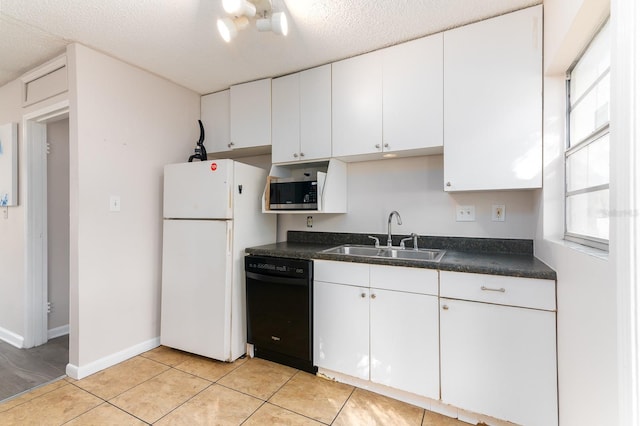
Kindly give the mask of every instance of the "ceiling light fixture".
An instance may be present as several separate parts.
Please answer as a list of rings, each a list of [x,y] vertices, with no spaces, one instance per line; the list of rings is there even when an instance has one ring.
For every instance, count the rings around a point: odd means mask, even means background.
[[[256,27],[260,32],[271,31],[279,35],[288,35],[288,21],[284,12],[272,12],[272,5],[271,0],[222,0],[222,7],[229,16],[217,19],[217,27],[221,36],[226,42],[230,42],[237,35],[238,31],[246,28],[249,24],[249,18],[256,18]]]
[[[229,17],[218,19],[217,23],[217,27],[220,34],[224,41],[229,42],[237,36],[238,30],[242,30],[248,26],[249,22],[248,17],[242,16],[234,19],[232,19]]]
[[[222,0],[223,10],[224,8],[225,12],[236,17],[244,15],[250,17],[255,16],[256,12],[256,6],[252,3],[247,0]]]
[[[288,33],[288,23],[286,15],[282,12],[277,12],[272,14],[270,18],[262,18],[256,20],[256,26],[259,31],[272,31],[277,34],[286,36]]]

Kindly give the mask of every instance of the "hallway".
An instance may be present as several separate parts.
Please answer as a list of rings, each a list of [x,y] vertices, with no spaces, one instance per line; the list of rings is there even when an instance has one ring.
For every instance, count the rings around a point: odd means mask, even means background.
[[[0,340],[0,401],[8,398],[65,375],[65,370],[69,357],[68,353],[69,341],[68,334],[50,340],[44,345],[28,349],[20,349]]]

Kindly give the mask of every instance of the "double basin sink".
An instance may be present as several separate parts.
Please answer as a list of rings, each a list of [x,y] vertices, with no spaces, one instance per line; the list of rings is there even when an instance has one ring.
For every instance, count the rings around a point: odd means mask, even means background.
[[[432,262],[439,262],[445,254],[445,250],[429,249],[407,249],[399,247],[380,247],[361,245],[354,245],[346,244],[321,251],[324,253],[331,254],[377,258],[398,259],[423,261]]]

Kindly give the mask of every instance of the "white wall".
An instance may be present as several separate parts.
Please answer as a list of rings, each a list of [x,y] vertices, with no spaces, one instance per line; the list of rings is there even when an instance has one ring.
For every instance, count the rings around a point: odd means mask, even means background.
[[[18,122],[18,167],[19,171],[18,180],[18,206],[7,208],[8,217],[5,219],[4,208],[0,210],[0,338],[7,340],[16,345],[21,346],[25,331],[25,302],[24,298],[26,261],[25,252],[25,205],[26,195],[25,191],[26,167],[24,142],[22,138],[22,119],[23,115],[67,99],[67,92],[41,102],[23,108],[21,100],[22,92],[20,80],[16,80],[0,87],[0,123]]]
[[[64,119],[47,124],[47,141],[49,145],[49,153],[47,157],[47,188],[48,196],[47,200],[48,264],[48,299],[51,304],[51,311],[48,317],[48,326],[49,330],[60,328],[69,325],[69,182],[69,119]]]
[[[348,214],[313,214],[313,228],[306,228],[306,215],[280,214],[278,222],[278,241],[286,241],[286,230],[295,230],[368,233],[386,233],[389,213],[395,209],[401,214],[403,224],[399,226],[393,221],[392,234],[409,234],[413,232],[423,235],[533,239],[535,235],[536,214],[534,196],[538,191],[500,191],[449,193],[443,192],[443,155],[428,156],[381,160],[348,164]],[[455,205],[476,205],[476,222],[455,222]],[[505,222],[492,222],[490,214],[492,204],[504,204],[506,208]]]
[[[197,123],[200,113],[200,97],[196,93],[80,45],[71,45],[68,52],[72,66],[70,71],[71,245],[71,261],[70,364],[81,376],[119,361],[134,348],[144,347],[159,336],[161,273],[161,219],[163,166],[168,163],[187,161],[199,134]],[[121,197],[121,212],[109,212],[109,200],[112,195]]]
[[[616,287],[612,272],[613,259],[599,258],[573,248],[562,240],[564,229],[564,186],[565,72],[578,56],[608,13],[608,0],[545,0],[545,32],[544,61],[545,71],[544,94],[544,189],[535,202],[539,214],[535,245],[535,254],[557,271],[559,405],[560,425],[583,424],[587,425],[618,424],[617,395]]]

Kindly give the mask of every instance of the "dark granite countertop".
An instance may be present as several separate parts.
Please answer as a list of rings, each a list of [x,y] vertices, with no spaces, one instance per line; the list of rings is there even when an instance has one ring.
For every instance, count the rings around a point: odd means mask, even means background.
[[[446,253],[440,262],[428,262],[412,260],[365,257],[322,253],[323,250],[343,244],[364,244],[371,245],[371,240],[362,234],[328,233],[289,231],[288,241],[248,248],[244,251],[248,254],[303,259],[319,259],[345,261],[350,262],[414,267],[461,272],[556,280],[556,273],[540,260],[533,256],[533,242],[528,240],[492,239],[420,236],[419,248],[430,248],[445,249]],[[393,244],[397,246],[402,235],[393,235]]]

